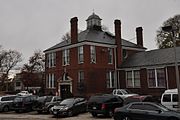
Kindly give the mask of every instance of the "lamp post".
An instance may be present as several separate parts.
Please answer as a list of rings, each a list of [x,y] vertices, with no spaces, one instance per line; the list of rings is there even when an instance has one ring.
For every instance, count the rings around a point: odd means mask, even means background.
[[[164,26],[166,27],[162,27],[162,30],[166,32],[170,32],[171,37],[173,41],[174,47],[173,45],[174,51],[174,57],[175,69],[176,77],[176,81],[178,92],[178,111],[180,111],[180,88],[179,73],[178,64],[177,59],[176,44],[176,37],[175,32],[178,31],[179,33],[179,29],[176,29],[171,26]]]

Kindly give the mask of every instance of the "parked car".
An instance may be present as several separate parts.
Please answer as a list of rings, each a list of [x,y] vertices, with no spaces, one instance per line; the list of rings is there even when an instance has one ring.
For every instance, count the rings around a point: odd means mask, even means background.
[[[150,102],[132,102],[134,103],[130,103],[120,108],[116,108],[115,111],[114,116],[114,120],[179,120],[180,118],[180,113],[173,111],[170,110],[163,106],[162,105]]]
[[[156,97],[155,97],[151,95],[141,95],[137,96],[131,96],[124,98],[124,105],[128,104],[132,102],[154,102],[158,103],[159,102]]]
[[[33,111],[32,110],[32,108],[35,103],[35,102],[37,98],[37,96],[31,95],[27,95],[25,96],[18,96],[14,99],[13,104],[13,110],[18,113],[19,112]]]
[[[16,94],[21,96],[25,95],[32,95],[32,93],[30,93],[27,91],[22,91]]]
[[[133,93],[126,89],[114,89],[112,93],[112,94],[120,97],[124,99],[124,98],[132,96],[137,96],[138,94]]]
[[[123,106],[123,99],[117,96],[110,94],[103,94],[101,95],[95,95],[90,97],[88,101],[88,104],[87,111],[91,113],[93,117],[97,117],[98,114],[103,114],[105,116],[110,116],[112,117],[114,113],[114,110],[115,108]]]
[[[60,103],[51,108],[51,112],[54,116],[58,117],[59,116],[67,116],[72,117],[70,116],[76,115],[80,113],[86,112],[87,104],[87,102],[85,98],[77,97],[75,98],[69,98],[64,100]]]
[[[166,91],[162,94],[161,99],[161,104],[170,109],[173,110],[177,111],[178,109],[178,90],[176,89],[167,89],[169,90],[164,90]]]
[[[49,112],[51,108],[52,107],[58,103],[60,103],[62,100],[60,96],[41,96],[43,97],[38,97],[36,102],[34,106],[33,105],[33,110],[37,111],[39,113],[45,112]]]
[[[10,110],[12,110],[13,100],[18,96],[14,95],[8,95],[4,96],[0,96],[0,111],[5,112],[6,112]]]

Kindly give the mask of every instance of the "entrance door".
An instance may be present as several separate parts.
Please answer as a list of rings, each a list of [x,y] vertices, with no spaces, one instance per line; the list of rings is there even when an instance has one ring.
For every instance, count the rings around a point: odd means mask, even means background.
[[[73,96],[70,90],[70,85],[60,85],[61,97],[63,99],[68,98]]]

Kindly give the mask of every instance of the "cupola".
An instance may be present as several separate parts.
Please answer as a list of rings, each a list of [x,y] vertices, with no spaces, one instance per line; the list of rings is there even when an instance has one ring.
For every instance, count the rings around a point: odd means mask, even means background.
[[[101,28],[101,21],[102,19],[97,15],[93,12],[93,14],[89,16],[87,20],[86,19],[87,23],[87,29],[90,29],[95,27],[99,28],[97,27]]]

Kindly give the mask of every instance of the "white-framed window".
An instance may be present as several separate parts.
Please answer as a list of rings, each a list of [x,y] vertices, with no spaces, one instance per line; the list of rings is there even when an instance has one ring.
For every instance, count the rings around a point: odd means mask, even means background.
[[[83,46],[79,46],[81,47],[78,47],[78,62],[80,63],[84,63],[84,55]]]
[[[112,64],[113,62],[113,49],[112,48],[108,48],[108,64]]]
[[[70,62],[69,49],[66,49],[62,51],[62,65],[69,65]]]
[[[78,72],[78,82],[80,83],[84,82],[84,72],[85,71],[81,70],[79,71]]]
[[[106,81],[107,85],[107,88],[115,88],[116,86],[115,72],[116,71],[108,71],[106,74],[106,79],[107,83]]]
[[[129,70],[131,71],[126,71],[126,86],[130,88],[140,88],[140,71],[138,70]]]
[[[46,76],[46,87],[49,88],[55,88],[55,75],[53,74],[49,74],[47,75]]]
[[[148,84],[149,88],[162,88],[166,87],[165,83],[166,79],[165,69],[163,68],[157,68],[153,69],[148,69],[147,72],[148,80]]]
[[[93,63],[96,63],[96,51],[95,46],[90,46],[90,55],[91,61],[89,62]]]
[[[53,67],[57,66],[56,65],[56,53],[54,52],[50,53],[49,54],[48,52],[47,57],[46,61],[47,59],[46,63],[46,66],[50,68]]]

